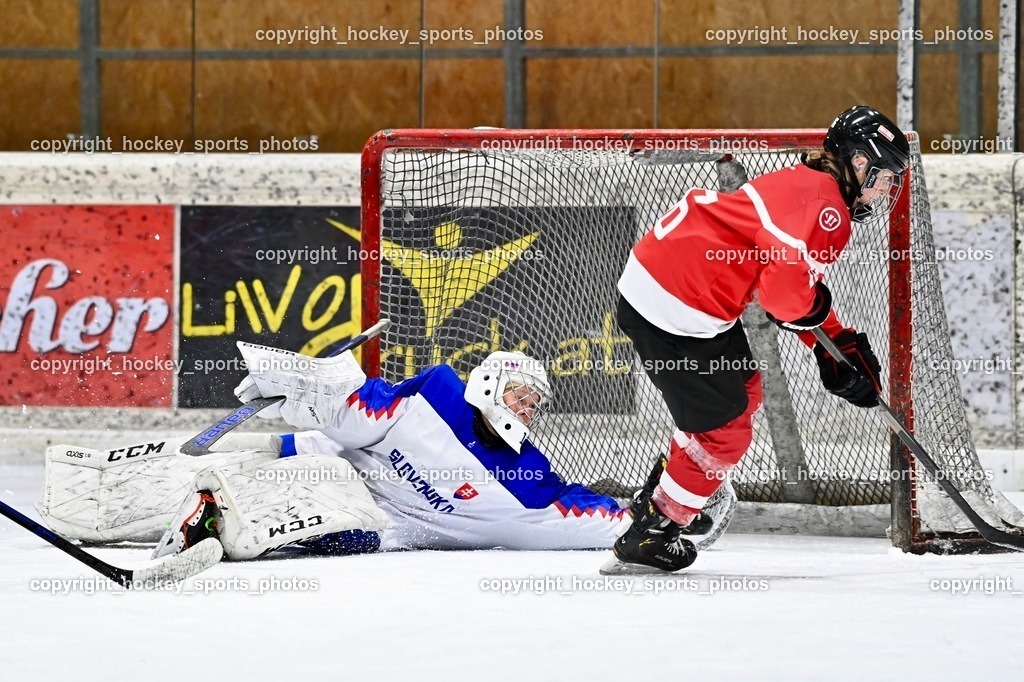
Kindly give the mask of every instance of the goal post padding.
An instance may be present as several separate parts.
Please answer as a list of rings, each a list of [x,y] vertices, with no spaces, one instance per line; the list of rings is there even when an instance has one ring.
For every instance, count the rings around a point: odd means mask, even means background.
[[[560,130],[397,130],[378,133],[364,147],[362,166],[363,311],[365,325],[388,316],[395,324],[364,354],[369,371],[396,382],[441,361],[464,375],[490,351],[520,349],[543,359],[552,377],[554,402],[533,437],[563,476],[620,496],[640,485],[673,430],[670,416],[614,318],[617,281],[634,242],[692,186],[732,191],[747,178],[799,163],[802,152],[820,147],[824,130],[712,130],[686,131]],[[740,499],[754,503],[798,503],[833,508],[893,504],[893,543],[912,551],[956,551],[976,546],[970,526],[871,412],[846,404],[822,390],[813,356],[799,340],[767,323],[753,304],[743,320],[765,382],[766,406],[755,418],[755,441],[731,477]],[[939,280],[918,139],[911,132],[912,161],[907,185],[891,216],[856,226],[850,244],[826,275],[840,319],[868,335],[878,352],[890,404],[952,479],[1001,526],[1023,525],[1024,519],[992,489],[977,459],[955,371]]]

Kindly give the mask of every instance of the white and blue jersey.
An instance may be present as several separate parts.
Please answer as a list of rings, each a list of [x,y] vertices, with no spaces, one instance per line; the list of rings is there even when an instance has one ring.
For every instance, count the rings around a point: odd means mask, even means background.
[[[462,549],[501,547],[526,550],[609,548],[630,517],[612,498],[592,492],[582,485],[566,483],[553,471],[547,458],[527,440],[518,454],[503,442],[477,433],[475,409],[464,400],[465,385],[451,367],[441,364],[394,386],[380,379],[370,379],[346,401],[338,428],[285,435],[282,455],[334,453],[350,461],[392,523],[382,535],[382,549],[417,548]]]

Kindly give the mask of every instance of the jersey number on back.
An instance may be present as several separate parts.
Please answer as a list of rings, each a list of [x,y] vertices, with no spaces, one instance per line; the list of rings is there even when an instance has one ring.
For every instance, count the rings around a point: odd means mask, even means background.
[[[692,193],[697,192],[704,193],[694,197],[694,202],[705,205],[714,203],[718,200],[717,192],[713,190],[706,190],[699,188],[690,188],[681,200],[665,213],[656,223],[654,227],[655,237],[659,240],[663,239],[683,222],[688,212],[688,199]]]

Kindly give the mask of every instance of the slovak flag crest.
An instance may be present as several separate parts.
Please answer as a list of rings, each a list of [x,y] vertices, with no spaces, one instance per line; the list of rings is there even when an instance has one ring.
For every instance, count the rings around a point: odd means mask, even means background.
[[[468,500],[478,496],[478,491],[468,483],[464,483],[454,494],[455,497],[462,500]]]

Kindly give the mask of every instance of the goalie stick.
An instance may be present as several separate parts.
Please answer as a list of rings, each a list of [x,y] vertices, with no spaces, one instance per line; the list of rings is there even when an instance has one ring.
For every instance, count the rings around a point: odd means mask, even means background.
[[[208,428],[199,433],[181,446],[180,453],[192,456],[202,456],[208,454],[213,444],[226,434],[264,409],[272,405],[278,404],[284,401],[284,397],[263,397],[249,401]],[[391,323],[389,319],[383,318],[360,334],[352,338],[327,357],[332,357],[360,346],[370,340],[374,338],[387,329]]]
[[[170,556],[152,565],[131,569],[114,566],[83,550],[76,545],[6,504],[0,500],[0,513],[7,518],[114,582],[128,589],[139,587],[144,588],[155,588],[179,582],[199,573],[219,562],[223,556],[223,548],[217,539],[209,538],[200,542],[181,553]]]
[[[1016,550],[1024,550],[1024,537],[1000,530],[987,523],[971,506],[923,447],[902,423],[886,402],[879,395],[876,410],[882,419],[914,455],[939,486],[974,526],[982,537],[990,543]],[[833,358],[851,368],[857,369],[820,327],[816,327],[812,330],[816,339]]]

